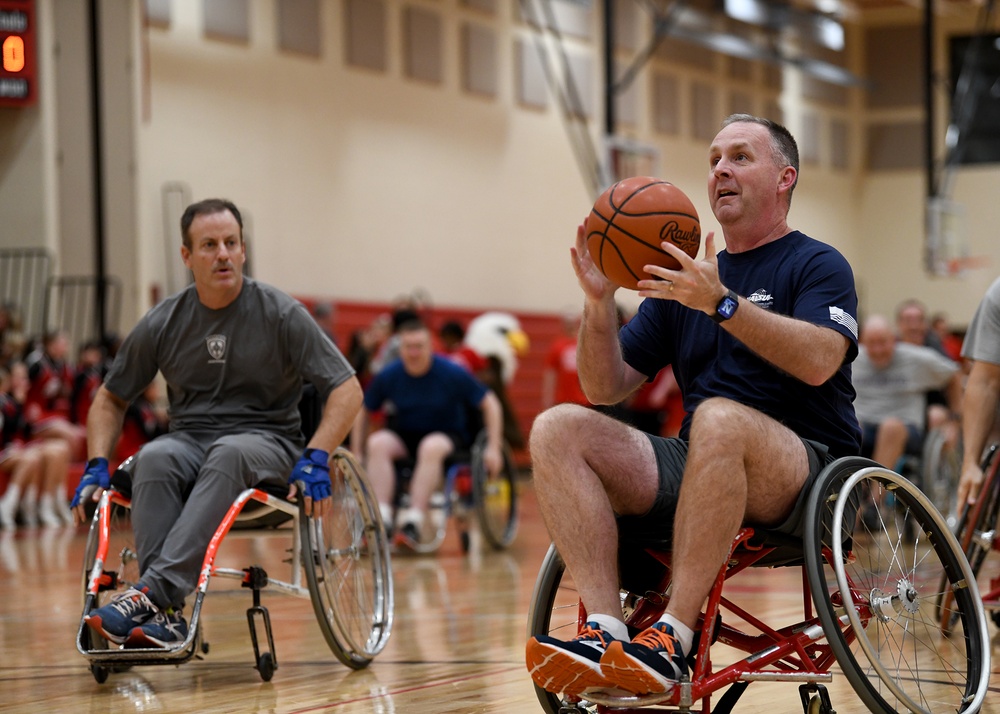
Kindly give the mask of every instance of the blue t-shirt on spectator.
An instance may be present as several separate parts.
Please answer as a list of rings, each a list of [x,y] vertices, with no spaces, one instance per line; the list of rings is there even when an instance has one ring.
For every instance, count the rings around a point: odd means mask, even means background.
[[[407,373],[401,360],[396,360],[384,367],[372,380],[365,392],[364,405],[370,411],[376,411],[384,407],[390,428],[400,433],[423,435],[438,431],[458,435],[471,443],[472,437],[468,416],[471,411],[478,408],[489,389],[462,367],[434,354],[429,372],[416,378]]]
[[[691,415],[701,401],[718,395],[754,408],[789,427],[801,437],[827,445],[834,456],[858,454],[862,437],[852,403],[855,396],[850,365],[858,353],[857,298],[852,268],[838,251],[795,230],[780,239],[743,253],[720,252],[718,258],[721,283],[761,308],[835,330],[846,336],[851,343],[842,366],[827,382],[815,388],[783,372],[756,355],[703,312],[692,310],[672,300],[644,299],[636,316],[622,329],[620,337],[625,361],[636,370],[652,378],[665,365],[672,365],[684,398],[685,416],[679,436],[688,438]]]

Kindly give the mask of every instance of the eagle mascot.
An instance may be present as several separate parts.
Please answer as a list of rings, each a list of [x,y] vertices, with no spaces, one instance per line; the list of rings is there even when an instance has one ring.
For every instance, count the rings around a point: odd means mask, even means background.
[[[506,387],[513,379],[517,369],[519,355],[523,357],[528,351],[529,339],[514,315],[502,312],[486,312],[473,319],[466,329],[463,343],[486,360],[486,366],[477,373],[478,377],[495,392],[503,407],[504,419],[504,438],[512,448],[519,449],[525,447],[525,440],[516,416],[507,396]]]

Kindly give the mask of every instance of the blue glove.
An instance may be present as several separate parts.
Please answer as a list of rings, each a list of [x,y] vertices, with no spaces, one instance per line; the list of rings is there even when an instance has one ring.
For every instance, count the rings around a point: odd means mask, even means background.
[[[297,484],[303,496],[311,498],[314,502],[331,497],[331,483],[329,475],[329,453],[319,449],[306,448],[299,460],[295,465],[288,481]]]
[[[107,490],[110,486],[110,477],[108,459],[99,457],[87,462],[86,468],[77,487],[70,505],[71,508],[75,508],[90,498],[97,489]]]

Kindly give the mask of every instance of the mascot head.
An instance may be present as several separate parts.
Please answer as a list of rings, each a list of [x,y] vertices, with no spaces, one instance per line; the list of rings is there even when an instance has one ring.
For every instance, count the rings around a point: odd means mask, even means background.
[[[485,358],[494,358],[500,363],[503,382],[508,384],[513,378],[517,368],[517,357],[528,353],[529,340],[516,317],[508,313],[498,312],[486,312],[473,319],[466,329],[464,344]]]

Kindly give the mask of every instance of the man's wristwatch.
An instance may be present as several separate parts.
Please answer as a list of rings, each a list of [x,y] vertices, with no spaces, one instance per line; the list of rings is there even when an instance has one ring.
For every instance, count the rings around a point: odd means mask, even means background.
[[[739,305],[738,295],[732,290],[728,290],[728,292],[724,295],[716,306],[715,312],[710,315],[716,323],[721,323],[733,317]]]

